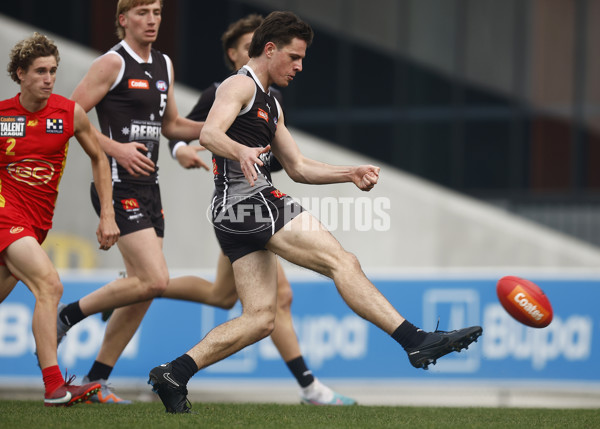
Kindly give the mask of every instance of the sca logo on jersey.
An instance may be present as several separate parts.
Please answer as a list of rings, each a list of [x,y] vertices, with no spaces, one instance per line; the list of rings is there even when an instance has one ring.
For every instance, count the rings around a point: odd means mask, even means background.
[[[156,87],[159,91],[164,92],[166,92],[168,88],[166,82],[162,80],[160,80],[156,82]]]
[[[7,169],[12,178],[20,182],[26,183],[32,186],[35,186],[47,184],[53,178],[55,171],[54,167],[51,163],[41,160],[26,159],[14,162],[8,165]]]
[[[128,84],[128,88],[131,89],[143,89],[148,90],[149,88],[149,83],[147,80],[143,79],[129,79]]]

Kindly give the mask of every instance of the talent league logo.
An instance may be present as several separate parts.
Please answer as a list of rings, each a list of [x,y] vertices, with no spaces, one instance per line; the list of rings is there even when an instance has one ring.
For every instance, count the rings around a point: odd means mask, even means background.
[[[0,116],[0,137],[25,137],[25,126],[26,116]]]

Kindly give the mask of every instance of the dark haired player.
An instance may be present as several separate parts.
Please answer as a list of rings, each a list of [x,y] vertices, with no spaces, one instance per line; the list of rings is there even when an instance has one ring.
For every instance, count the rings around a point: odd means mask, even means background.
[[[353,405],[357,403],[352,399],[336,392],[319,381],[308,368],[303,358],[293,324],[291,312],[292,290],[281,264],[277,263],[277,312],[275,328],[271,334],[271,338],[278,351],[300,386],[301,403],[316,405]],[[238,299],[232,267],[228,258],[221,252],[219,257],[215,282],[210,284],[203,279],[195,276],[188,276],[171,279],[169,286],[162,296],[189,300],[192,296],[194,301],[202,302],[222,308],[231,308]],[[226,64],[233,71],[238,70],[249,61],[248,50],[254,31],[263,22],[263,17],[257,14],[251,14],[231,24],[221,37]],[[174,156],[184,168],[195,168],[199,166],[198,150],[203,148],[196,146],[188,146],[187,142],[171,140],[169,144]],[[215,99],[215,94],[219,83],[215,83],[204,90],[195,106],[187,117],[197,121],[204,121]],[[282,103],[281,92],[271,87],[270,92]],[[272,171],[276,170],[275,165],[282,168],[273,156],[270,161]]]
[[[277,101],[267,90],[273,84],[285,88],[302,69],[302,63],[313,37],[312,28],[291,12],[272,12],[255,32],[249,50],[250,61],[238,72],[220,85],[200,137],[200,143],[213,153],[213,170],[215,174],[215,192],[212,212],[216,235],[223,251],[232,262],[238,295],[243,307],[242,315],[216,327],[186,353],[168,363],[153,368],[149,374],[149,381],[162,400],[167,412],[180,413],[189,412],[186,384],[196,372],[231,355],[270,334],[274,330],[277,289],[277,255],[331,278],[341,296],[353,311],[390,335],[404,348],[412,365],[417,368],[425,368],[446,354],[466,348],[482,334],[482,328],[477,326],[450,332],[425,332],[408,322],[387,300],[365,276],[356,257],[343,249],[337,240],[308,212],[303,210],[291,198],[272,187],[268,165],[265,161],[271,149],[290,177],[297,182],[317,184],[352,182],[361,190],[369,192],[378,182],[379,168],[370,165],[350,166],[332,166],[304,157],[286,127],[283,114]],[[236,210],[237,204],[252,205],[262,216],[248,217],[243,234],[236,234],[231,218],[221,216],[224,210]],[[274,206],[280,215],[274,217]]]

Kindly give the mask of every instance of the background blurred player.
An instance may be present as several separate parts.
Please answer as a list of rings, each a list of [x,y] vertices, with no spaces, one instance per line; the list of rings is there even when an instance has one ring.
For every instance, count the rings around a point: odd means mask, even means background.
[[[96,234],[101,249],[107,250],[118,240],[119,231],[114,218],[109,166],[85,112],[77,103],[53,93],[60,56],[56,45],[45,36],[36,33],[12,47],[7,69],[12,79],[20,85],[20,93],[13,98],[0,102],[0,303],[4,300],[13,289],[19,279],[30,289],[36,300],[33,314],[32,327],[36,345],[36,352],[44,380],[46,406],[68,406],[86,399],[100,389],[100,383],[88,383],[81,386],[72,385],[73,377],[65,382],[58,365],[56,347],[56,328],[57,308],[63,289],[58,273],[41,245],[51,227],[59,185],[66,159],[69,139],[74,135],[91,160],[94,182],[99,192],[100,221]]]
[[[91,402],[126,403],[109,389],[107,381],[117,360],[137,329],[154,297],[160,296],[168,286],[169,274],[162,250],[164,231],[164,218],[158,182],[157,165],[160,134],[172,139],[192,140],[198,137],[202,124],[182,117],[178,113],[174,96],[174,71],[170,58],[151,47],[157,37],[161,21],[163,0],[118,0],[116,16],[117,35],[122,40],[109,51],[95,60],[82,80],[74,90],[72,98],[88,111],[95,107],[98,115],[101,132],[96,130],[99,141],[108,156],[112,172],[114,203],[117,223],[121,231],[121,239],[118,244],[126,269],[127,277],[117,279],[82,298],[59,309],[59,342],[70,327],[92,314],[116,308],[108,323],[101,348],[87,376],[87,380],[100,381],[102,390],[91,398]],[[99,207],[98,189],[92,185],[92,201],[97,212]]]

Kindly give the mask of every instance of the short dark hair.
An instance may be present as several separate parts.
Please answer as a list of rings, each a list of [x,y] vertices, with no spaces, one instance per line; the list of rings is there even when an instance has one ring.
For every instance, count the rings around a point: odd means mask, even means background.
[[[12,80],[20,84],[20,80],[16,71],[20,68],[26,72],[36,58],[54,56],[58,65],[60,58],[58,49],[54,42],[42,34],[35,32],[32,36],[17,43],[12,49],[9,55],[10,60],[8,65],[7,70]]]
[[[276,45],[278,49],[290,43],[295,38],[304,40],[308,47],[312,42],[314,34],[310,25],[303,21],[294,13],[286,11],[276,11],[269,14],[255,31],[248,53],[250,58],[259,57],[262,53],[265,46],[268,42],[272,42]]]
[[[231,48],[236,48],[239,42],[240,38],[246,34],[254,32],[262,23],[264,19],[262,15],[253,13],[230,24],[226,31],[223,34],[221,38],[225,63],[229,69],[234,70],[235,65],[229,57],[227,51]]]

